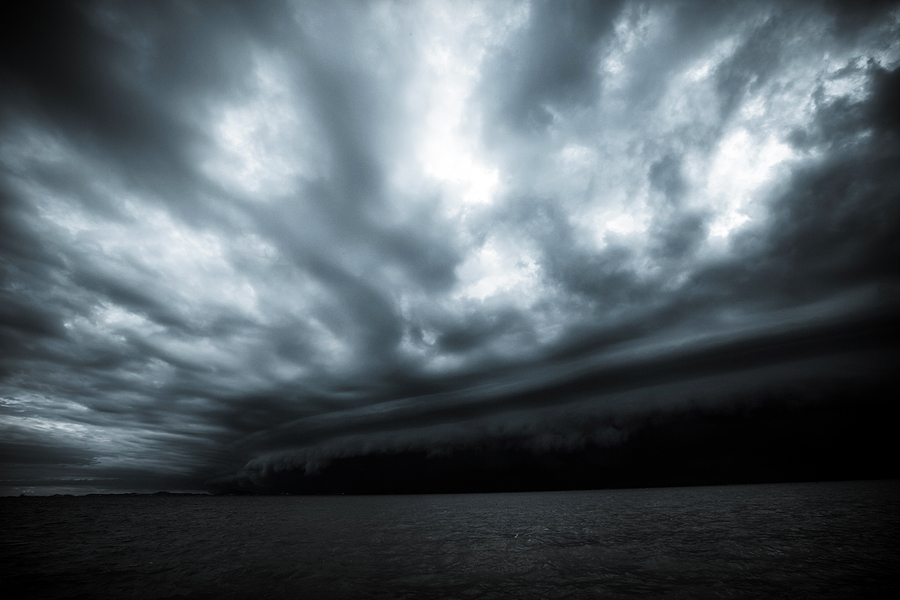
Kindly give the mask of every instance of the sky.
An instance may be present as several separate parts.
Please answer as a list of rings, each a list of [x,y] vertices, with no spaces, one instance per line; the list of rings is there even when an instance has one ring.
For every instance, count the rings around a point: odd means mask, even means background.
[[[584,2],[353,1],[349,2],[35,2],[2,23],[0,77],[0,494],[174,491],[328,492],[535,489],[803,478],[898,476],[879,467],[896,444],[889,408],[896,394],[900,305],[900,4],[876,2]]]

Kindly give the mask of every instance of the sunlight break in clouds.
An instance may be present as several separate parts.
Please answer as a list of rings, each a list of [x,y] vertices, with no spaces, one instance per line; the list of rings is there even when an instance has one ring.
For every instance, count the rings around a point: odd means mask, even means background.
[[[482,63],[488,53],[494,51],[528,21],[527,5],[498,5],[493,7],[476,3],[445,4],[439,3],[425,9],[428,15],[418,36],[421,41],[419,77],[411,85],[407,101],[414,114],[424,107],[421,123],[416,127],[415,153],[418,170],[442,184],[444,201],[450,215],[465,214],[469,205],[491,203],[500,183],[498,169],[485,157],[479,138],[483,117],[473,96],[479,80]],[[493,8],[498,14],[487,12],[489,8]]]

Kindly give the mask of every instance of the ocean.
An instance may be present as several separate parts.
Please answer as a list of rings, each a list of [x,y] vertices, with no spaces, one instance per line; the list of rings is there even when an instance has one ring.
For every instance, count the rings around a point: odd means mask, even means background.
[[[493,494],[380,496],[112,496],[0,498],[2,588],[25,598],[343,598],[476,599],[499,598],[839,598],[898,597],[900,575],[900,481],[869,481]]]

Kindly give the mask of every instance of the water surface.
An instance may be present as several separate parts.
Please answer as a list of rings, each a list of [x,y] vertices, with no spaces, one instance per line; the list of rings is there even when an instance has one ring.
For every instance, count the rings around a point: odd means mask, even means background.
[[[474,598],[848,598],[889,596],[898,592],[900,481],[882,481],[499,494],[397,496],[265,497],[143,496],[0,498],[3,586],[33,598],[243,598],[248,597],[469,599]]]

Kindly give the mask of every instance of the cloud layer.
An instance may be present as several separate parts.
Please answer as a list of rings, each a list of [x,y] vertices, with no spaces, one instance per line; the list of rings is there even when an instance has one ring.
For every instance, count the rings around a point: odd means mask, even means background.
[[[312,473],[336,459],[415,451],[435,456],[508,439],[531,452],[621,445],[644,416],[685,410],[699,401],[728,409],[776,389],[820,390],[884,384],[898,353],[889,331],[898,319],[900,247],[900,125],[894,109],[900,92],[900,11],[895,3],[564,2],[420,3],[39,3],[4,33],[0,77],[0,387],[5,491],[176,489],[265,484],[272,472]]]

